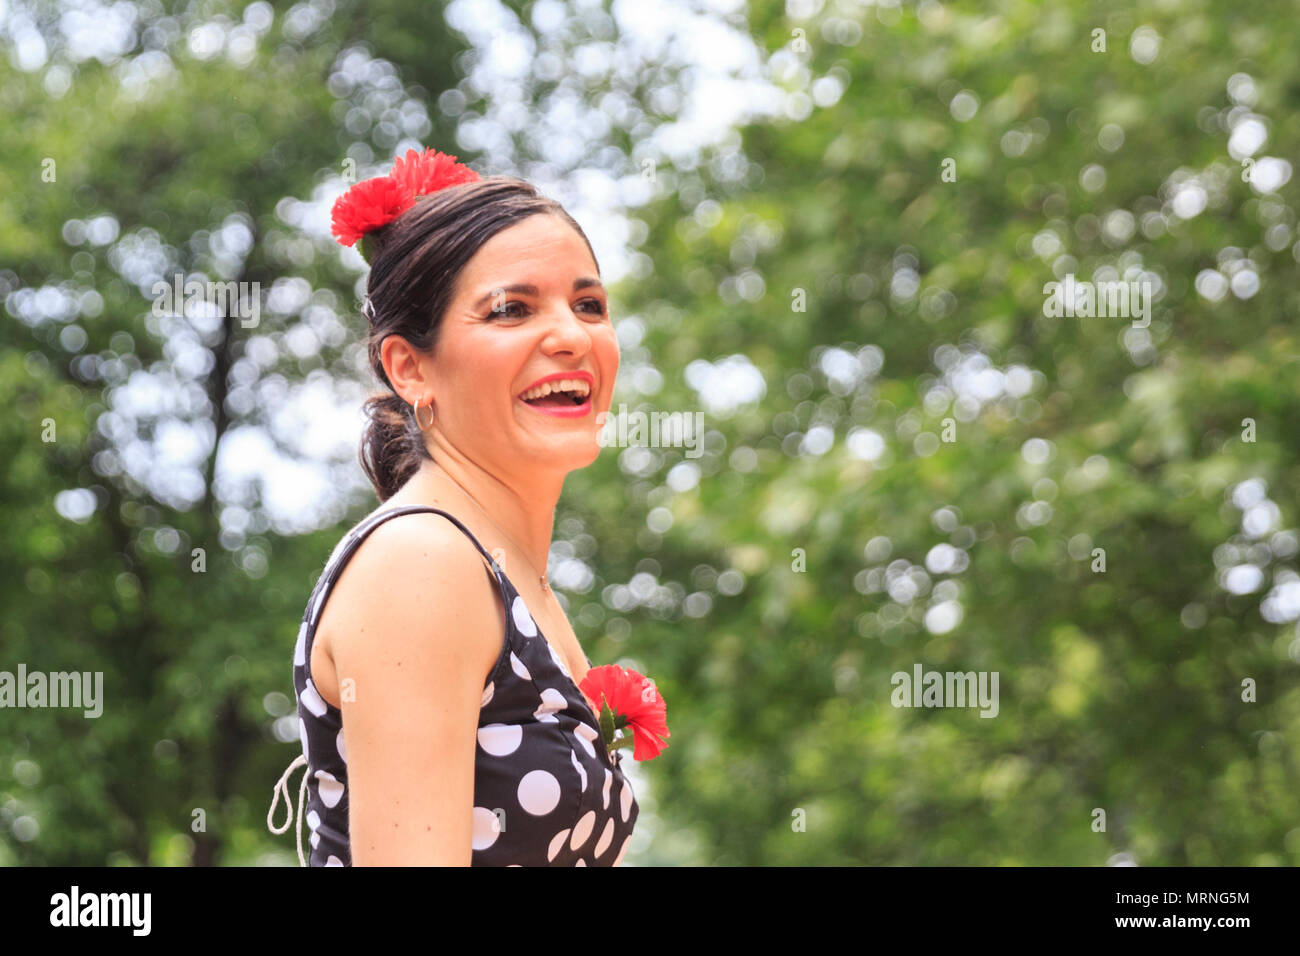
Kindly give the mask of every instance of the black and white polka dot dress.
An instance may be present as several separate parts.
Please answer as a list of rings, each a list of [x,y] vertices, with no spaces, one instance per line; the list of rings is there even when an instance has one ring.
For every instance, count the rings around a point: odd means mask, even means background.
[[[301,624],[293,659],[293,675],[306,772],[306,819],[310,832],[309,866],[350,866],[346,748],[341,711],[324,700],[313,685],[309,667],[314,635],[326,599],[345,565],[367,534],[383,521],[408,513],[433,512],[445,516],[466,534],[489,563],[507,610],[502,650],[483,690],[476,745],[471,866],[609,866],[622,861],[639,812],[633,791],[621,768],[622,750],[609,754],[591,707],[536,624],[525,603],[501,569],[463,524],[445,511],[425,506],[408,506],[375,513],[356,526],[335,549],[316,583]]]

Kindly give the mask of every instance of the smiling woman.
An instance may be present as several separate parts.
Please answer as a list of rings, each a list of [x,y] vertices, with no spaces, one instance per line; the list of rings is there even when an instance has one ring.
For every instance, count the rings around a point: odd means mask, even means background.
[[[311,831],[311,864],[612,865],[621,860],[639,812],[633,792],[580,684],[590,666],[545,575],[555,508],[566,474],[592,462],[600,451],[598,413],[607,413],[619,364],[618,346],[594,254],[580,226],[556,203],[514,177],[482,178],[450,157],[410,152],[384,177],[359,184],[335,205],[335,232],[345,245],[360,240],[371,267],[367,308],[370,363],[387,390],[370,399],[361,461],[382,503],[338,544],[320,576],[302,621],[293,661],[303,749],[305,808]]]
[[[539,195],[531,185],[515,178],[499,177],[448,187],[420,201],[416,207],[367,236],[372,252],[368,315],[371,325],[369,356],[374,372],[389,389],[366,403],[371,422],[362,450],[362,462],[381,500],[387,500],[417,470],[422,460],[433,460],[420,432],[430,427],[416,417],[417,402],[428,402],[430,396],[418,394],[409,402],[394,391],[380,351],[392,335],[421,353],[433,353],[445,326],[460,323],[518,325],[535,316],[540,306],[541,286],[531,281],[517,281],[526,263],[512,259],[507,250],[528,254],[544,275],[550,272],[550,259],[575,255],[575,244],[586,252],[576,260],[598,274],[593,251],[580,226],[554,201]],[[616,340],[606,314],[605,294],[598,278],[586,274],[575,276],[570,290],[574,313],[600,322]],[[488,260],[481,259],[467,269],[482,247],[506,230],[513,234],[493,244],[505,254],[496,270],[485,269]],[[457,369],[448,369],[439,381],[451,385]]]

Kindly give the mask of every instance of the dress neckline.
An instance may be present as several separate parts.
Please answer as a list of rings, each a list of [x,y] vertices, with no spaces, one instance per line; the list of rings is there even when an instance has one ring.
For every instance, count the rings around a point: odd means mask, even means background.
[[[527,607],[526,601],[494,559],[492,564],[514,596],[520,600],[537,630],[537,638],[545,641],[549,652],[547,656],[550,664],[571,689],[575,698],[590,718],[590,726],[595,730],[597,744],[604,755],[606,765],[612,769],[617,767],[605,743],[600,727],[599,716],[594,712],[586,695],[568,672],[567,667],[562,667],[552,656],[552,652],[558,657],[537,619]],[[513,618],[513,611],[507,607],[508,622],[507,626],[518,632],[518,627]],[[590,669],[593,665],[590,658],[583,650],[583,655]]]

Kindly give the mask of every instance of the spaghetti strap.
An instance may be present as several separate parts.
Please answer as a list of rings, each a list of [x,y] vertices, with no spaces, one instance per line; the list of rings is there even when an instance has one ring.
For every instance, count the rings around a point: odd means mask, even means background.
[[[462,522],[446,511],[429,506],[409,505],[373,513],[353,528],[343,540],[329,560],[314,589],[303,623],[314,632],[318,617],[332,587],[345,566],[370,532],[390,518],[412,513],[431,512],[444,516],[459,528],[470,540],[488,563],[506,607],[510,608],[510,600],[504,578],[504,573],[492,556]]]
[[[461,521],[447,511],[429,506],[413,505],[402,507],[379,513],[376,525],[386,518],[402,514],[417,513],[435,513],[444,516],[459,528],[469,539],[488,563],[501,591],[502,596],[508,609],[510,603],[507,594],[503,578],[503,572],[493,557]]]

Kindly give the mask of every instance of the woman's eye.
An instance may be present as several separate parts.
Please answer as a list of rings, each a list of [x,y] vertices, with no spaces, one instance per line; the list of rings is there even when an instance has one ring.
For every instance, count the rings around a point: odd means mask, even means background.
[[[524,303],[517,300],[513,300],[494,308],[489,314],[489,318],[522,318],[528,314],[528,306]],[[605,315],[605,305],[600,299],[586,299],[579,303],[578,307],[592,314],[601,316]]]
[[[493,309],[491,315],[495,317],[510,317],[514,318],[521,317],[525,308],[524,304],[516,300],[513,300],[498,308]]]

